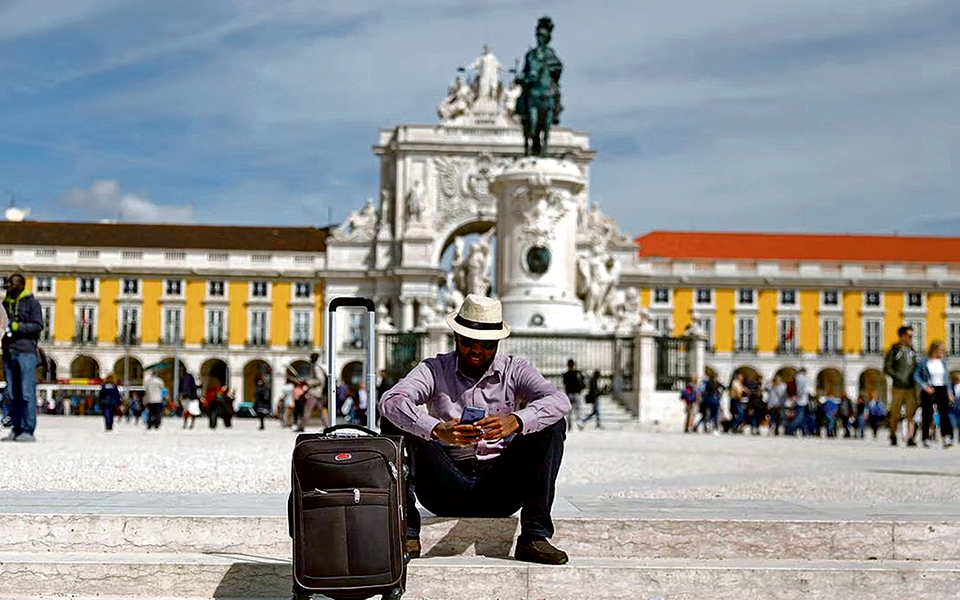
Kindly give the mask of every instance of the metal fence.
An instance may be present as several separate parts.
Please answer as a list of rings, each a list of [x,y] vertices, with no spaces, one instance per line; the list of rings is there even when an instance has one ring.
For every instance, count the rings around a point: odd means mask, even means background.
[[[656,390],[661,391],[678,391],[683,388],[689,375],[688,362],[688,353],[691,349],[687,338],[657,337],[655,341],[656,347]]]
[[[635,385],[634,376],[636,356],[635,338],[609,335],[601,336],[582,334],[544,334],[514,333],[500,343],[499,351],[526,359],[550,381],[562,389],[562,377],[567,368],[567,361],[572,358],[587,379],[596,371],[600,371],[600,386],[607,386],[615,396],[619,393],[633,391]],[[386,335],[386,370],[396,381],[404,376],[423,358],[422,352],[425,333],[397,333]],[[447,337],[446,351],[454,351],[454,339],[452,334]]]
[[[607,386],[615,395],[634,390],[635,342],[632,337],[577,335],[566,334],[562,335],[515,333],[501,342],[500,351],[527,359],[535,367],[549,380],[562,389],[562,377],[567,368],[567,361],[572,358],[586,379],[595,371],[599,371],[601,385]]]
[[[398,381],[413,369],[422,359],[423,344],[426,334],[422,332],[399,333],[385,334],[386,348],[386,372],[394,381]]]

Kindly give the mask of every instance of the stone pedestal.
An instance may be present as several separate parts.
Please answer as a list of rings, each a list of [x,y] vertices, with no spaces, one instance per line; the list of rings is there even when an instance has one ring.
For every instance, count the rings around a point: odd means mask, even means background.
[[[497,254],[498,293],[502,303],[504,319],[513,328],[519,330],[579,330],[585,328],[582,303],[576,296],[576,243],[578,195],[584,186],[584,179],[574,162],[549,158],[526,157],[508,166],[490,183],[490,191],[498,197]]]

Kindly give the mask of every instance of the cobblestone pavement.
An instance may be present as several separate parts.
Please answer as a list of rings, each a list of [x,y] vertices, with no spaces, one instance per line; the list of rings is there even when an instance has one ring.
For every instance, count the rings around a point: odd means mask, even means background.
[[[887,506],[924,512],[924,505],[935,513],[960,514],[960,449],[889,447],[885,439],[811,439],[648,432],[639,430],[573,430],[568,436],[557,495],[582,504],[602,504],[623,507],[663,506],[670,500],[692,503],[736,501],[740,504],[762,501]],[[272,420],[262,432],[253,420],[237,419],[233,428],[211,430],[199,420],[194,430],[183,430],[178,419],[166,419],[158,432],[120,421],[112,432],[105,432],[99,417],[40,417],[36,444],[8,443],[1,444],[0,490],[248,494],[282,494],[289,490],[289,462],[295,435]]]

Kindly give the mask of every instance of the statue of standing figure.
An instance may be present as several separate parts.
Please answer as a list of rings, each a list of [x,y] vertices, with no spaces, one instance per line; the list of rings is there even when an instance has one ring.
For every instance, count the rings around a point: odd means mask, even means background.
[[[547,46],[552,37],[553,23],[549,17],[544,16],[539,19],[536,29],[537,46],[526,53],[522,72],[517,78],[522,91],[517,101],[516,112],[520,117],[524,134],[524,152],[526,156],[546,156],[550,129],[559,122],[559,116],[562,109],[559,82],[562,71],[562,64],[553,49]]]
[[[466,69],[477,69],[477,75],[475,84],[476,94],[476,98],[488,98],[494,100],[499,100],[501,92],[501,85],[499,77],[499,72],[503,70],[498,60],[492,53],[488,45],[485,45],[481,55]]]
[[[490,269],[492,262],[492,251],[490,242],[495,230],[491,228],[472,244],[466,260],[466,287],[465,294],[476,294],[487,297],[491,289]]]

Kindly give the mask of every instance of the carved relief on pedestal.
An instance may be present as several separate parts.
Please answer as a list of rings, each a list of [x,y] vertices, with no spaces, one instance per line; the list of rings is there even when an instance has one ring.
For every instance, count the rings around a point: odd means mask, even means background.
[[[513,217],[521,223],[521,231],[524,238],[536,246],[546,246],[555,236],[556,226],[573,207],[573,203],[570,199],[569,195],[554,188],[549,187],[549,182],[540,181],[535,177],[531,177],[529,186],[520,186],[513,195]]]

